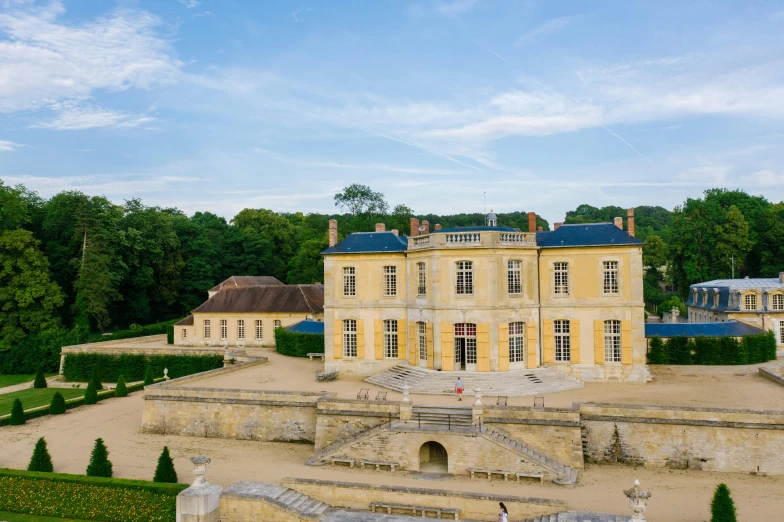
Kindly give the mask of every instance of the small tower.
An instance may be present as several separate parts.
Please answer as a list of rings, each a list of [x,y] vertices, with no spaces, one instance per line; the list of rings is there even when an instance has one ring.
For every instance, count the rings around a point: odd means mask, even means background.
[[[496,227],[497,225],[497,217],[491,208],[490,213],[489,212],[486,216],[486,220],[487,226],[492,227]]]

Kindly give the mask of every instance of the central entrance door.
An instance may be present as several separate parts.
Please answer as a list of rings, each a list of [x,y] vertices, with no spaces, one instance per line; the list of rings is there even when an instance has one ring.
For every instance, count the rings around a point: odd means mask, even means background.
[[[445,448],[439,442],[431,441],[422,445],[420,449],[420,463],[419,470],[423,472],[444,473],[448,473],[448,456]]]
[[[477,346],[476,337],[476,325],[472,323],[457,323],[455,326],[454,343],[455,351],[455,370],[473,371],[477,371],[477,355],[476,350]]]

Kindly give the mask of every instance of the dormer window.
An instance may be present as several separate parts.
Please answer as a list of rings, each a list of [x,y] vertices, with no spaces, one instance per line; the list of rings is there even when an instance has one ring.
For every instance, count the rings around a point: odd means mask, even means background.
[[[773,294],[771,297],[772,310],[784,310],[784,294]]]
[[[693,291],[693,302],[695,306],[698,304],[697,290],[695,288]]]
[[[754,294],[746,294],[744,302],[745,306],[745,310],[756,310],[757,308],[757,296]]]
[[[718,307],[719,303],[719,292],[715,291],[713,295],[713,306],[714,308]]]

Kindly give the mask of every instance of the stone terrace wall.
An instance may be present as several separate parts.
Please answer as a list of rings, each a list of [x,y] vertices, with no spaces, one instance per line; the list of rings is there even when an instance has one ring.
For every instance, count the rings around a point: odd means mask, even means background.
[[[566,501],[558,500],[452,491],[382,485],[352,483],[296,478],[285,478],[281,484],[337,508],[368,510],[370,502],[387,502],[401,504],[433,507],[456,508],[461,510],[460,519],[491,521],[497,521],[498,503],[503,501],[512,515],[512,520],[519,520],[566,510]]]
[[[538,408],[514,406],[483,406],[483,423],[489,427],[497,427],[546,455],[574,468],[583,468],[584,462],[581,435],[580,412],[576,409],[554,408]]]
[[[400,415],[400,409],[399,402],[369,401],[346,399],[322,398],[317,403],[317,423],[315,441],[315,449],[319,450],[337,440],[352,437],[362,432],[389,421],[398,419]]]
[[[665,406],[586,403],[579,405],[583,428],[585,459],[603,462],[621,462],[655,467],[692,468],[709,471],[784,474],[784,411],[772,411]]]

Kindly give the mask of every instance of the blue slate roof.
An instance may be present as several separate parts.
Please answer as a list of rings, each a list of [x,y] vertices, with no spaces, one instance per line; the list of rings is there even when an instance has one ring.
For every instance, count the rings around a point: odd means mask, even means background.
[[[320,321],[315,321],[306,319],[288,326],[284,328],[285,331],[294,333],[317,334],[324,335],[324,323]]]
[[[784,290],[784,284],[777,278],[753,278],[749,279],[723,279],[704,282],[691,285],[686,304],[691,307],[720,312],[729,311],[741,313],[758,313],[758,310],[749,311],[743,310],[741,304],[740,293],[749,290],[755,290],[763,294],[778,290]],[[762,296],[762,310],[770,310],[770,302],[767,296]],[[714,296],[717,290],[719,297],[718,305],[714,307]],[[704,302],[703,291],[707,291],[707,303]],[[697,300],[695,303],[693,290],[697,290]],[[734,299],[731,299],[731,294],[735,294]]]
[[[404,252],[407,248],[407,236],[397,236],[391,232],[356,232],[351,234],[335,245],[320,253],[325,254],[354,253],[371,253]]]
[[[543,248],[577,247],[582,246],[605,246],[628,245],[643,245],[642,241],[630,235],[616,226],[612,223],[591,223],[589,224],[561,225],[557,230],[537,233],[537,245]]]
[[[766,333],[766,330],[761,329],[745,323],[737,321],[727,321],[729,322],[705,323],[645,323],[645,338],[657,336],[665,338],[680,337],[739,337]]]

